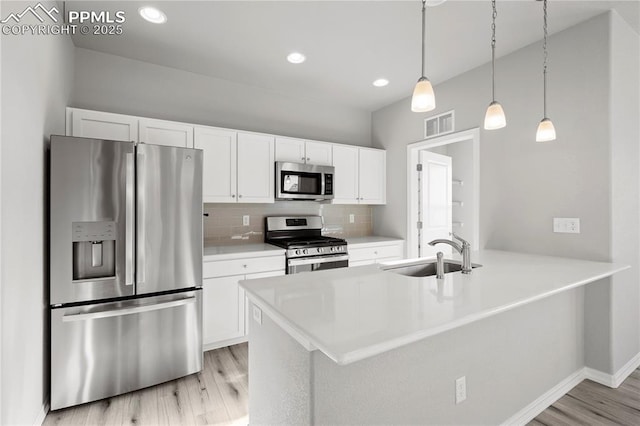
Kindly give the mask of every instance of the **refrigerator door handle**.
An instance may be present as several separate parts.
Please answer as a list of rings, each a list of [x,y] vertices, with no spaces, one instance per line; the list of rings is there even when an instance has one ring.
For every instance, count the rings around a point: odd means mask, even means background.
[[[196,301],[196,297],[189,297],[183,299],[149,305],[116,309],[108,310],[97,312],[84,313],[65,315],[61,318],[63,322],[81,321],[105,318],[132,314],[136,314],[158,310],[177,307],[195,303]]]
[[[138,187],[137,194],[137,217],[136,221],[137,239],[137,247],[136,282],[137,286],[143,285],[145,281],[145,266],[146,258],[145,254],[146,246],[146,212],[145,210],[146,206],[145,193],[144,189],[146,184],[145,177],[146,172],[145,168],[144,143],[137,145],[137,183]]]
[[[135,180],[134,157],[134,153],[126,153],[126,186],[125,190],[126,202],[125,220],[126,224],[125,235],[125,285],[130,286],[134,284],[134,253],[135,249],[134,242],[134,228],[135,214],[134,207],[135,189],[134,184]]]

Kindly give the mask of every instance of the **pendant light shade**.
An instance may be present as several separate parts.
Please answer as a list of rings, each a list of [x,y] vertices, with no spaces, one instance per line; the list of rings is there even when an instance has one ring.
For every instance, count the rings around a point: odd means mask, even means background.
[[[425,75],[425,26],[426,0],[422,0],[422,66],[421,71],[422,73],[414,89],[411,104],[411,110],[414,112],[425,112],[433,110],[436,106],[435,101],[435,97],[432,85],[428,78]]]
[[[414,89],[412,99],[411,106],[412,112],[425,112],[433,110],[435,107],[435,97],[432,86],[428,78],[422,76],[418,81]]]
[[[487,130],[492,130],[502,128],[506,126],[506,117],[503,109],[500,103],[495,100],[495,55],[496,37],[495,39],[496,27],[495,22],[497,17],[496,0],[492,0],[492,8],[493,12],[492,17],[492,37],[491,41],[492,59],[492,101],[489,105],[485,114],[484,127]]]
[[[484,122],[484,128],[488,130],[492,130],[502,128],[506,126],[506,118],[502,107],[500,103],[496,101],[492,101],[487,109]]]
[[[543,77],[543,118],[538,126],[536,134],[536,141],[541,142],[552,141],[556,139],[556,133],[555,128],[551,120],[547,116],[547,102],[546,98],[547,88],[547,33],[547,0],[543,0],[543,8],[544,22],[543,26],[544,34],[543,50],[544,54]]]
[[[539,124],[537,129],[536,138],[536,142],[542,142],[551,141],[556,139],[556,134],[554,126],[551,120],[545,117]]]

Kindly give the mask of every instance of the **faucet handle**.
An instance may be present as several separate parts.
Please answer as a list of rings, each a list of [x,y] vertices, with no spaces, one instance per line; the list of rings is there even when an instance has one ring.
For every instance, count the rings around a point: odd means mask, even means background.
[[[466,246],[470,246],[470,243],[466,240],[462,238],[456,234],[452,232],[450,232],[450,235],[455,239],[459,241],[463,246],[468,245]]]

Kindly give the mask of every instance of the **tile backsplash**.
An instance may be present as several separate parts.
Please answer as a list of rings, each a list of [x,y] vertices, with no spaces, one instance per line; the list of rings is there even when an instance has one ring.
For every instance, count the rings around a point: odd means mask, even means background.
[[[204,217],[204,239],[205,245],[222,245],[256,243],[264,242],[264,220],[265,216],[310,215],[319,215],[324,217],[324,225],[323,234],[342,238],[372,235],[372,207],[367,205],[337,205],[302,201],[294,202],[283,201],[272,204],[204,204],[204,212],[209,215]],[[243,226],[243,215],[250,215],[250,226]],[[355,223],[350,223],[350,214],[354,215]]]

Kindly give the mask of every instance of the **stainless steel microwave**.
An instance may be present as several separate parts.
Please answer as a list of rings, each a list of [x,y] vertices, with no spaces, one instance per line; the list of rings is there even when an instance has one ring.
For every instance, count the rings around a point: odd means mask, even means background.
[[[309,165],[305,164],[286,162],[276,162],[275,170],[276,194],[276,200],[330,200],[334,198],[334,167],[330,166]]]

